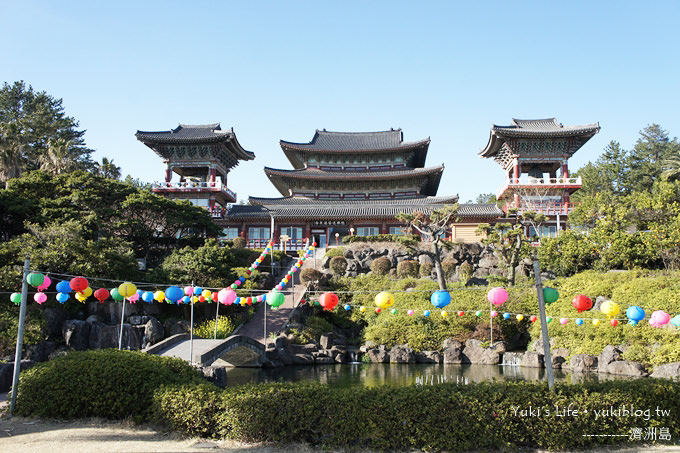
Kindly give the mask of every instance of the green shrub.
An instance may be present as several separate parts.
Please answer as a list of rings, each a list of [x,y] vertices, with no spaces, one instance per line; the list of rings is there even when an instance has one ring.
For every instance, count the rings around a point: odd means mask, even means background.
[[[371,262],[371,269],[374,274],[378,275],[383,276],[388,274],[391,268],[391,260],[386,257],[379,257]]]
[[[412,260],[405,260],[398,263],[397,268],[397,274],[399,278],[418,277],[419,273],[419,265],[418,261]]]
[[[447,280],[450,279],[456,274],[457,262],[455,259],[447,258],[442,261],[442,269],[444,273],[444,275]]]
[[[109,419],[121,419],[132,417],[138,420],[151,420],[154,392],[166,386],[179,385],[210,385],[184,360],[130,351],[106,350],[91,350],[71,353],[37,365],[21,374],[17,404],[17,415],[71,419],[76,418],[99,417]]]
[[[419,275],[422,277],[430,277],[431,274],[434,267],[435,266],[431,263],[425,262],[421,264],[420,263],[419,271]]]
[[[320,271],[312,268],[305,268],[300,271],[300,278],[301,282],[306,283],[316,282],[320,280],[323,275]]]
[[[343,256],[345,251],[345,247],[332,247],[334,248],[330,248],[326,249],[326,251],[325,256],[330,258],[338,256]]]
[[[224,339],[228,338],[240,323],[234,322],[229,316],[219,316],[217,323],[217,339]],[[194,335],[201,338],[207,339],[211,339],[215,338],[215,326],[216,324],[215,319],[209,319],[194,328]]]
[[[466,283],[472,277],[473,273],[473,267],[468,261],[464,261],[460,266],[458,270],[459,278],[462,283]]]
[[[347,244],[356,243],[385,242],[394,242],[406,245],[414,245],[421,241],[420,236],[411,234],[402,235],[386,234],[378,234],[380,235],[364,236],[353,235],[343,237],[343,243]]]
[[[235,239],[234,237],[232,244],[232,248],[237,249],[242,249],[246,247],[246,239],[241,237],[236,237]]]
[[[343,275],[347,268],[348,264],[346,259],[342,256],[336,256],[330,259],[329,264],[330,268],[334,275]]]
[[[299,383],[247,385],[214,393],[204,388],[166,388],[157,397],[159,411],[174,428],[192,436],[214,436],[244,442],[296,443],[301,441],[328,449],[399,451],[444,451],[515,450],[529,447],[553,450],[583,448],[615,443],[638,447],[648,441],[631,439],[629,435],[634,428],[667,428],[672,442],[676,441],[680,420],[677,408],[680,403],[680,382],[647,379],[630,381],[615,380],[594,384],[559,384],[550,392],[546,384],[534,382],[505,382],[396,387],[360,387],[346,388],[317,384]],[[595,411],[625,407],[649,411],[649,417],[623,416],[595,417]],[[521,414],[530,407],[542,409],[540,416]],[[564,415],[564,409],[579,410],[578,415]],[[281,420],[295,420],[295,423],[282,423]],[[668,413],[661,415],[657,408]]]

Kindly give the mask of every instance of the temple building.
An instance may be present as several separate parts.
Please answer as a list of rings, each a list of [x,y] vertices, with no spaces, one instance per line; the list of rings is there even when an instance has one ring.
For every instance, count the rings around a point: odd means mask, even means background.
[[[228,205],[236,201],[236,193],[227,187],[227,176],[230,170],[242,160],[246,161],[255,159],[254,153],[247,151],[239,144],[233,130],[223,131],[219,123],[204,125],[192,125],[180,124],[176,129],[155,132],[137,131],[136,138],[150,148],[163,159],[166,166],[165,181],[153,184],[153,192],[163,195],[169,198],[187,200],[196,205],[210,210],[214,218],[222,218]],[[172,173],[177,173],[180,181],[172,182]]]
[[[395,218],[401,212],[430,212],[458,202],[458,195],[436,196],[445,165],[425,167],[426,156],[430,142],[430,138],[412,142],[404,142],[401,129],[378,132],[343,132],[317,131],[309,143],[280,142],[280,146],[293,167],[293,170],[265,168],[265,173],[283,197],[276,198],[249,197],[249,205],[233,205],[222,221],[225,238],[244,237],[249,247],[262,247],[272,235],[277,242],[285,241],[290,249],[301,248],[307,238],[312,238],[322,247],[339,244],[345,235],[404,234],[404,225]],[[459,209],[459,217],[463,220],[459,228],[460,239],[475,239],[474,230],[479,223],[493,221],[504,213],[494,205],[463,205]]]
[[[502,167],[506,174],[506,180],[497,193],[497,199],[503,202],[503,209],[507,214],[510,209],[516,210],[519,214],[530,211],[546,214],[548,220],[540,225],[540,231],[536,231],[530,226],[526,228],[528,236],[552,237],[565,228],[568,216],[574,206],[569,197],[582,186],[581,177],[569,177],[568,159],[600,130],[599,123],[577,126],[562,126],[554,117],[549,119],[527,120],[513,119],[510,126],[492,126],[488,143],[478,154],[483,158],[492,158]]]

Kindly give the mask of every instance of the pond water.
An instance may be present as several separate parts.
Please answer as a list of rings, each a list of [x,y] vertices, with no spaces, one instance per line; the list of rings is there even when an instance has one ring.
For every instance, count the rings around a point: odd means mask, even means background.
[[[547,380],[545,369],[520,367],[515,365],[451,365],[429,364],[381,364],[375,363],[367,364],[359,363],[316,366],[291,366],[267,369],[257,368],[235,368],[227,370],[227,382],[229,386],[270,382],[312,381],[341,387],[364,386],[371,387],[383,385],[396,386],[421,385],[434,385],[447,382],[456,383],[465,383],[489,381],[526,381]],[[623,377],[593,373],[569,373],[554,369],[555,382],[596,382],[607,379],[620,379]]]

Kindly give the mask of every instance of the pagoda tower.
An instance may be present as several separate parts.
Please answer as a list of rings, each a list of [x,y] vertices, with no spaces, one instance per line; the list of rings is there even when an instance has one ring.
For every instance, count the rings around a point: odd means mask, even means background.
[[[574,206],[570,201],[570,195],[581,188],[581,177],[570,178],[567,160],[600,130],[599,123],[577,126],[562,126],[555,118],[528,120],[513,119],[510,126],[492,126],[488,143],[478,154],[483,158],[492,158],[506,171],[506,181],[497,193],[497,199],[504,201],[503,210],[507,213],[513,207],[520,214],[527,211],[544,213],[549,219],[540,227],[544,230],[540,232],[528,231],[529,236],[553,236],[562,228]]]
[[[294,170],[282,170],[265,167],[266,175],[283,196],[304,197],[316,199],[345,200],[394,199],[416,198],[435,195],[444,169],[443,165],[427,168],[423,167],[430,142],[430,138],[414,142],[404,142],[401,129],[388,131],[356,133],[317,131],[309,143],[294,143],[280,140],[280,145]]]
[[[191,125],[181,124],[175,129],[155,132],[137,131],[136,138],[150,148],[163,159],[166,165],[165,182],[153,183],[153,192],[174,199],[188,200],[194,204],[209,209],[214,217],[221,218],[226,211],[227,205],[236,201],[236,193],[227,187],[227,177],[230,170],[242,160],[246,161],[255,159],[254,153],[245,150],[239,143],[232,129],[223,131],[219,123],[204,125]],[[178,173],[179,182],[172,182],[172,173]]]

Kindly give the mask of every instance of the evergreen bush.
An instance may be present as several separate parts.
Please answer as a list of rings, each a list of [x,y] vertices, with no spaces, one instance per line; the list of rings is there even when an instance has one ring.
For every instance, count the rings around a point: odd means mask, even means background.
[[[166,386],[177,385],[212,386],[184,360],[137,352],[108,349],[72,352],[67,355],[37,365],[21,374],[16,410],[17,415],[66,419],[96,417],[111,419],[124,419],[130,417],[140,421],[146,421],[152,418],[153,393]]]
[[[430,277],[431,274],[434,267],[435,266],[431,263],[423,262],[425,263],[420,264],[419,270],[419,274],[420,276],[425,278]]]
[[[326,250],[325,256],[330,258],[338,256],[343,256],[345,251],[345,247],[334,247]]]
[[[468,261],[464,261],[460,266],[458,270],[458,274],[461,282],[466,283],[472,277],[473,273],[473,267]]]
[[[391,268],[391,260],[386,257],[379,257],[371,262],[371,271],[376,275],[384,276],[388,274]]]
[[[228,316],[219,316],[217,322],[217,339],[227,339],[241,322],[235,322]],[[193,332],[196,337],[207,339],[211,339],[215,338],[215,326],[216,322],[215,319],[209,319],[195,327]]]
[[[334,275],[343,275],[347,268],[348,264],[346,259],[342,256],[334,256],[329,263],[330,268]]]
[[[246,247],[246,239],[242,237],[237,237],[233,239],[232,244],[232,248],[237,249],[242,249]]]
[[[300,278],[301,282],[306,283],[316,282],[320,280],[323,275],[320,271],[312,268],[305,268],[300,271]]]
[[[397,268],[397,275],[399,278],[418,277],[419,273],[419,265],[418,261],[412,260],[405,260],[398,263]]]

